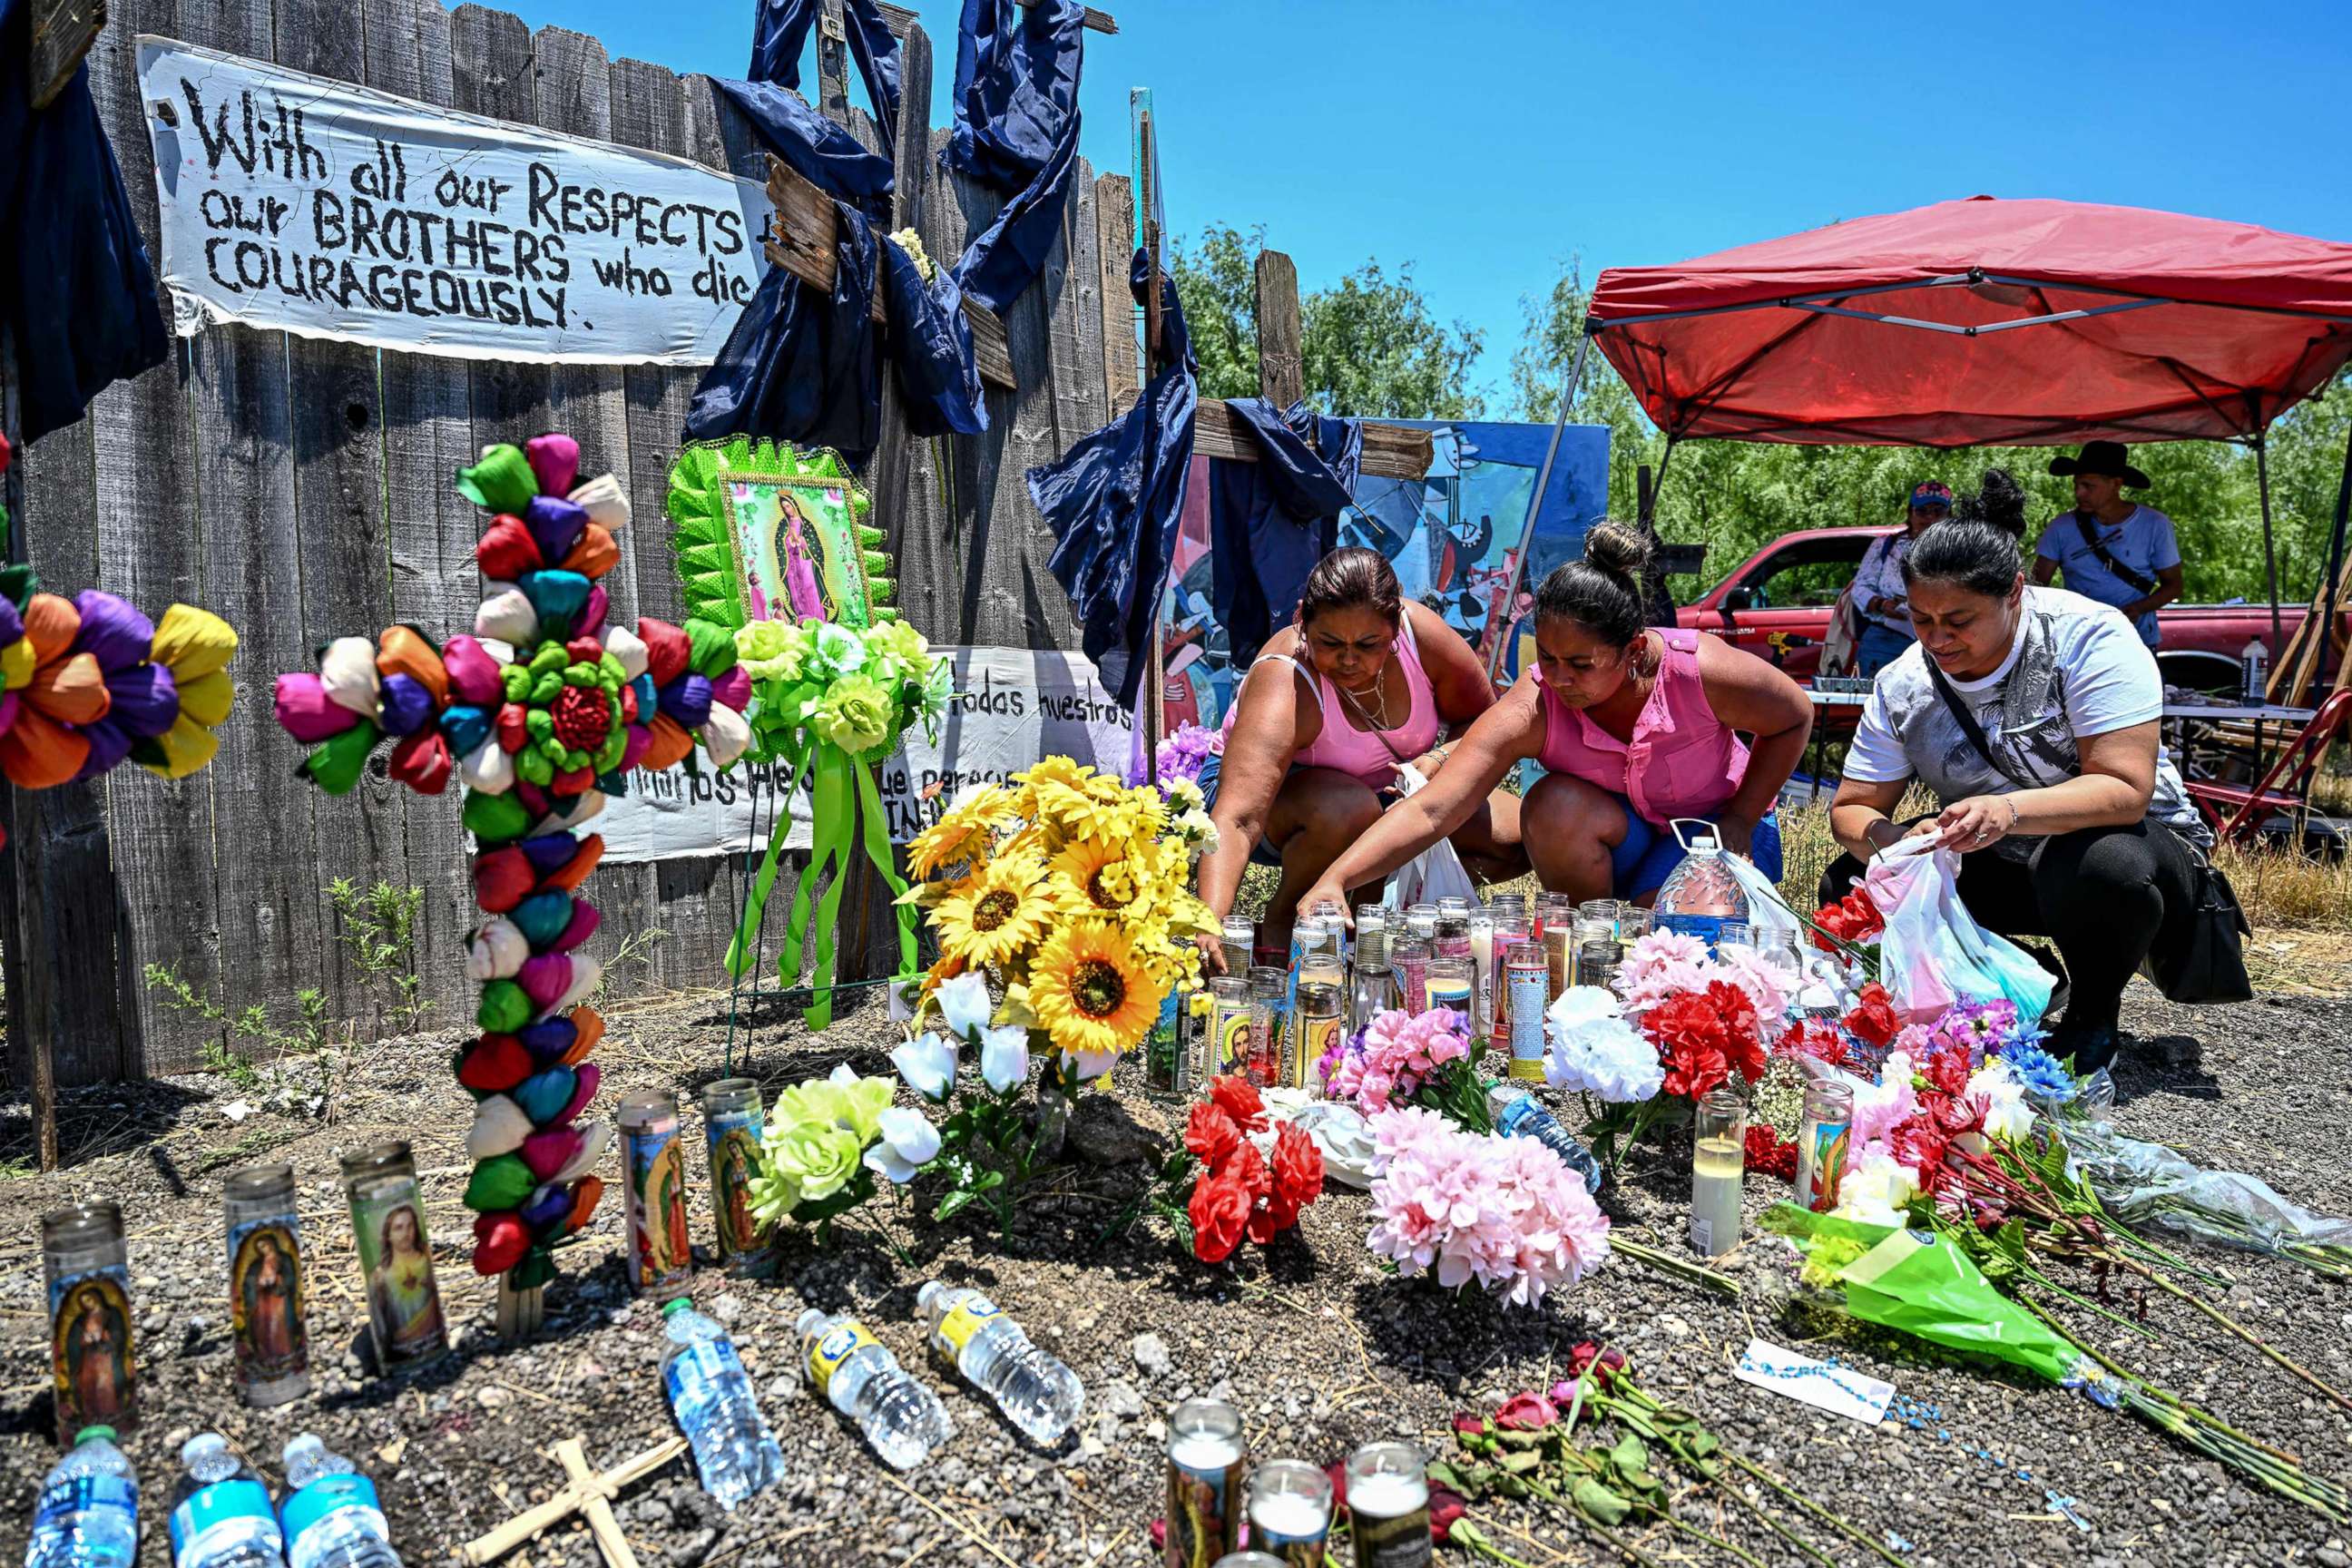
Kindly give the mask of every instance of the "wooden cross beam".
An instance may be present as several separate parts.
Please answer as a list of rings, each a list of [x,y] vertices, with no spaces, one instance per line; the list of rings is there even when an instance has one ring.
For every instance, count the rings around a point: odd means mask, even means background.
[[[30,104],[37,110],[47,109],[73,77],[92,47],[107,17],[103,0],[31,0],[28,23],[28,59],[26,79]]]
[[[625,1489],[688,1452],[688,1445],[684,1436],[675,1436],[599,1476],[587,1466],[581,1440],[575,1436],[558,1441],[551,1450],[568,1473],[569,1483],[562,1491],[461,1547],[458,1556],[468,1568],[483,1568],[577,1512],[583,1518],[608,1568],[638,1568],[637,1562],[612,1511],[609,1503]]]
[[[838,224],[833,198],[780,160],[770,157],[767,193],[775,211],[771,234],[764,242],[767,258],[818,289],[831,290],[837,272],[835,251]],[[1004,390],[1018,390],[1003,320],[967,300],[962,308],[972,332],[976,367],[982,381]],[[877,321],[887,320],[882,295],[876,293],[869,314]]]

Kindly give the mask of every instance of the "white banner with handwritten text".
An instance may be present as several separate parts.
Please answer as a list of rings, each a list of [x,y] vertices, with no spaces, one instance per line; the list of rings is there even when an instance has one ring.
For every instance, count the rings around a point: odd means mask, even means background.
[[[1066,755],[1117,775],[1129,767],[1134,720],[1102,686],[1094,666],[1078,653],[988,647],[940,649],[955,660],[957,698],[933,745],[918,724],[894,755],[876,765],[876,775],[893,841],[903,844],[937,817],[960,791],[972,783],[1003,781],[1049,755]],[[677,768],[656,775],[630,774],[628,796],[611,798],[597,825],[606,842],[606,861],[630,863],[765,848],[782,766],[740,764],[727,774],[688,777]],[[804,787],[793,795],[788,847],[808,846],[809,798]]]
[[[158,174],[163,281],[174,291],[182,331],[220,321],[446,356],[546,363],[703,364],[713,360],[766,268],[761,240],[771,209],[761,186],[684,160],[462,113],[166,39],[138,38],[139,80]]]

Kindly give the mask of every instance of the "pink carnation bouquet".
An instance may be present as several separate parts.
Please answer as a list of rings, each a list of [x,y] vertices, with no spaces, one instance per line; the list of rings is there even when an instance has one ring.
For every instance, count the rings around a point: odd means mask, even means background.
[[[1549,1290],[1576,1284],[1609,1255],[1609,1223],[1578,1178],[1550,1151],[1533,1140],[1465,1131],[1445,1117],[1419,1108],[1400,1107],[1377,1117],[1373,1124],[1380,1164],[1370,1191],[1375,1219],[1367,1245],[1409,1277],[1433,1272],[1440,1284],[1454,1289],[1472,1282],[1513,1305],[1536,1307]]]
[[[1315,1065],[1326,1098],[1350,1105],[1368,1117],[1412,1100],[1449,1064],[1469,1060],[1468,1018],[1457,1011],[1439,1007],[1416,1015],[1395,1009],[1376,1014],[1366,1026],[1333,1045]]]

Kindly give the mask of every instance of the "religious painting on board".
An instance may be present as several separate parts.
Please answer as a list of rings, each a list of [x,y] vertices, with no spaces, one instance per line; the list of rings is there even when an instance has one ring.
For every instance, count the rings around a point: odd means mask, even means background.
[[[803,454],[788,444],[740,441],[688,447],[673,467],[667,504],[689,600],[708,612],[707,600],[723,601],[724,625],[820,620],[856,629],[869,627],[890,595],[884,557],[872,548],[880,537],[866,521],[871,502],[834,452]]]

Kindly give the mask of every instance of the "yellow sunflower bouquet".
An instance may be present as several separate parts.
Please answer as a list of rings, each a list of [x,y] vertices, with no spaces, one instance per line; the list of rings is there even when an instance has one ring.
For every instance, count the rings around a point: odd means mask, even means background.
[[[1145,1039],[1176,984],[1199,983],[1197,937],[1216,930],[1207,908],[1187,889],[1194,836],[1155,789],[1135,789],[1066,758],[1048,758],[1004,784],[975,785],[908,846],[909,869],[919,880],[900,901],[923,907],[942,954],[928,973],[908,1041],[890,1053],[903,1080],[928,1101],[952,1108],[940,1126],[940,1148],[922,1168],[947,1178],[934,1217],[943,1220],[979,1201],[1010,1231],[1021,1187],[1055,1163],[1075,1093]],[[1015,1103],[1028,1087],[1032,1055],[1044,1058],[1034,1111]]]
[[[982,784],[965,793],[908,847],[909,870],[922,879],[904,900],[925,908],[942,955],[927,978],[919,1027],[938,1015],[938,987],[960,975],[983,974],[993,981],[995,1024],[1026,1028],[1081,1079],[1095,1077],[1147,1037],[1171,989],[1199,983],[1197,936],[1214,932],[1216,921],[1188,887],[1191,861],[1186,837],[1159,791],[1128,786],[1074,760],[1048,757],[1005,784]]]

